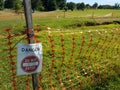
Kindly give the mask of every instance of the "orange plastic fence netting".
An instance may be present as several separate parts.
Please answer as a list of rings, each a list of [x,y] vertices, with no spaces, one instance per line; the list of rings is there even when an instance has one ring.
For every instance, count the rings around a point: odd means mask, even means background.
[[[83,31],[85,32],[79,31],[75,32],[69,31],[40,31],[40,33],[37,29],[41,26],[37,26],[37,27],[34,33],[34,38],[36,43],[42,42],[43,48],[43,57],[42,72],[38,73],[39,77],[39,90],[71,90],[69,89],[78,90],[83,89],[100,82],[106,78],[110,77],[110,76],[114,75],[114,68],[116,64],[120,59],[120,29],[118,28],[113,30],[89,31]],[[1,75],[6,75],[4,76],[0,76],[3,77],[5,82],[1,85],[3,85],[2,90],[9,90],[7,89],[14,90],[32,90],[32,80],[30,75],[26,75],[18,76],[16,75],[17,69],[17,45],[19,42],[26,43],[28,42],[25,40],[29,40],[32,38],[27,38],[25,34],[31,33],[31,31],[29,30],[23,34],[17,35],[11,33],[12,28],[7,28],[5,37],[1,37],[2,39],[5,38],[5,45],[4,43],[5,48],[2,48],[0,52],[5,52],[4,57],[6,56],[6,59],[1,61],[1,62],[5,61],[3,68],[7,68],[6,69]],[[6,81],[7,86],[5,87],[4,85]],[[3,74],[6,72],[8,74]],[[5,69],[0,69],[3,70]]]

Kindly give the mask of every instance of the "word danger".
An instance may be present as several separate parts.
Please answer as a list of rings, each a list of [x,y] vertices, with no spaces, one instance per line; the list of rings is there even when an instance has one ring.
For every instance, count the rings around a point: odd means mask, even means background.
[[[28,72],[32,72],[36,70],[37,70],[38,66],[39,66],[40,60],[35,56],[29,56],[25,58],[22,60],[21,66],[23,71]]]
[[[39,52],[40,50],[40,48],[38,47],[34,48],[21,48],[21,51],[24,52]]]

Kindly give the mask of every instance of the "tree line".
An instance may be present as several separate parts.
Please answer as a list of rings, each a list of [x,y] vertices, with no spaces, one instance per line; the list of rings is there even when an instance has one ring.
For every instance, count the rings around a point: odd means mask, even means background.
[[[78,3],[70,2],[66,4],[66,5],[68,9],[68,10],[72,10],[72,11],[76,9],[79,10],[92,9],[120,9],[120,4],[118,3],[113,4],[115,5],[99,5],[96,1],[93,5],[87,4],[83,3],[85,2]]]
[[[115,5],[98,5],[98,4],[96,1],[93,5],[87,4],[86,4],[83,2],[78,3],[70,2],[66,2],[66,0],[31,0],[32,6],[32,10],[35,11],[33,10],[42,11],[53,11],[59,9],[59,10],[63,10],[67,11],[68,10],[72,10],[72,11],[77,9],[78,10],[93,9],[120,9],[120,4],[118,3],[113,4]],[[0,10],[8,9],[12,9],[16,11],[24,9],[23,8],[23,0],[0,0]]]
[[[51,11],[55,10],[60,9],[60,10],[64,8],[66,4],[66,0],[31,0],[32,6],[32,10],[43,11]],[[0,0],[0,10],[9,9],[18,10],[23,9],[23,0]]]

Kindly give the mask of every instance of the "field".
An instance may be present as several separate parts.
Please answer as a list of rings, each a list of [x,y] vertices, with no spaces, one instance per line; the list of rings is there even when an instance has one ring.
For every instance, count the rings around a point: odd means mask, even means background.
[[[43,48],[43,68],[41,73],[39,73],[39,85],[40,89],[47,90],[119,90],[120,88],[120,58],[120,15],[119,10],[87,10],[83,11],[71,11],[65,12],[61,11],[45,12],[37,12],[33,13],[33,22],[35,31],[36,39],[35,37],[36,42],[38,41],[42,42]],[[16,46],[19,42],[26,43],[25,26],[25,22],[23,14],[17,15],[13,12],[15,11],[6,10],[4,11],[0,11],[0,33],[1,31],[0,40],[1,47],[0,50],[0,64],[1,62],[0,69],[0,90],[32,90],[32,81],[30,75],[16,76],[17,58],[17,46]],[[13,55],[13,57],[10,56]]]

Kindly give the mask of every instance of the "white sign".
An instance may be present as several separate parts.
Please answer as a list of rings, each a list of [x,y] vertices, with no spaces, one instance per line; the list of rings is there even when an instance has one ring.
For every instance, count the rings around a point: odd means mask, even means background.
[[[17,72],[18,75],[30,74],[37,73],[42,71],[42,44],[41,43],[33,44],[23,44],[19,43],[18,46],[18,57]]]

